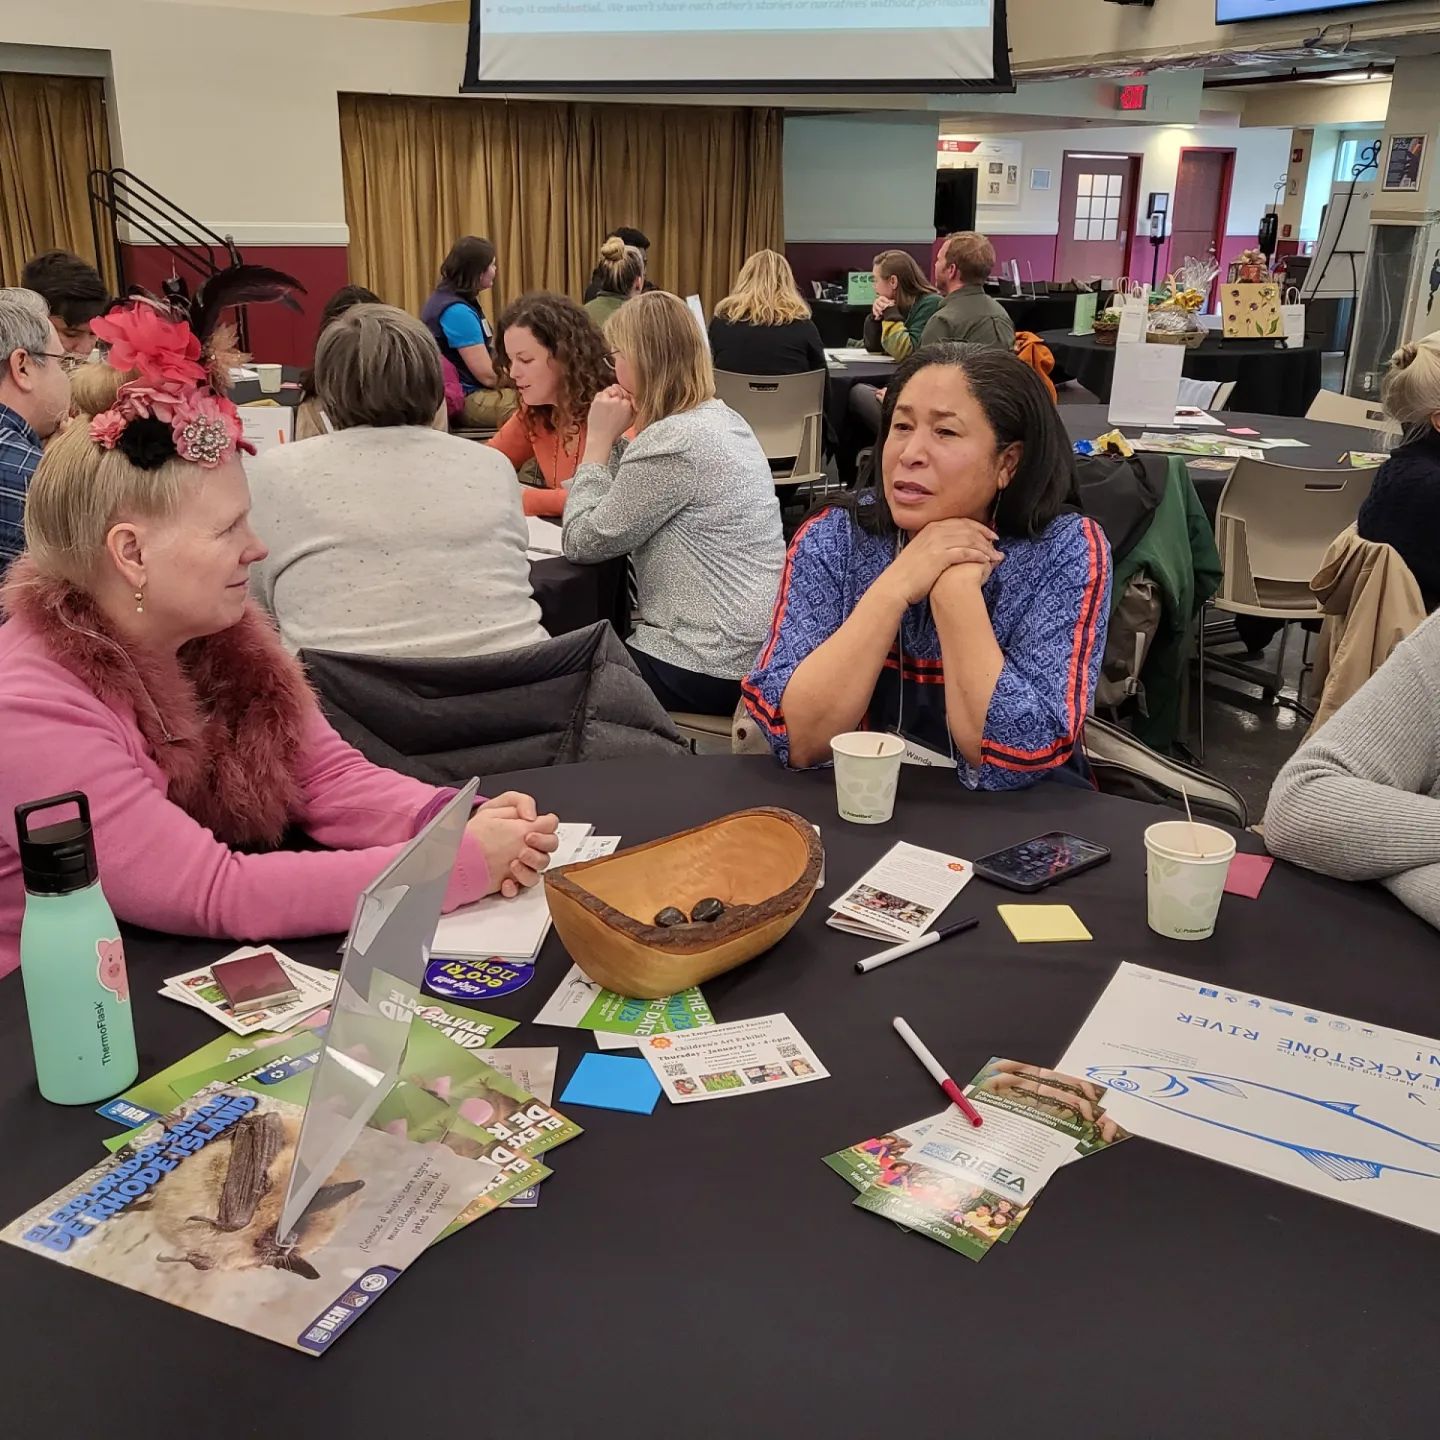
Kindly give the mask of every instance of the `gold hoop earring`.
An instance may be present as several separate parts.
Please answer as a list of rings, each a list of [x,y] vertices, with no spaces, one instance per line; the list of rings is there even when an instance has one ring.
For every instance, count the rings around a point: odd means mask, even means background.
[[[142,590],[137,589],[134,596],[136,603],[136,612],[144,614],[143,594]]]

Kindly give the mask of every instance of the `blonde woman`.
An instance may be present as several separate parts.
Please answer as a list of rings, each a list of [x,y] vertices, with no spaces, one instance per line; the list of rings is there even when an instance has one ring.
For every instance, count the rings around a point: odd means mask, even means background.
[[[74,421],[40,461],[24,516],[27,553],[11,567],[0,595],[0,817],[0,976],[16,967],[24,893],[12,815],[19,803],[76,789],[88,795],[107,896],[120,921],[178,934],[270,942],[345,930],[362,890],[380,875],[443,801],[447,793],[371,764],[341,740],[324,718],[299,666],[248,597],[249,572],[267,553],[251,525],[239,416],[220,388],[232,356],[208,349],[208,329],[143,302],[93,322],[96,335],[110,345],[108,409]],[[446,896],[446,908],[536,882],[555,846],[555,816],[539,816],[530,797],[508,792],[478,809],[470,821]],[[283,849],[292,826],[302,829],[323,849]]]
[[[564,512],[563,545],[567,559],[592,564],[630,553],[636,574],[639,618],[628,646],[642,674],[667,709],[728,715],[738,703],[740,678],[747,673],[767,633],[784,557],[780,515],[768,460],[746,422],[715,397],[713,368],[706,342],[686,304],[673,294],[657,291],[637,296],[613,314],[605,328],[618,382],[597,395],[589,409],[584,448]],[[617,443],[633,427],[635,438],[617,452]]]
[[[1404,428],[1402,442],[1378,470],[1372,489],[1358,512],[1358,532],[1363,539],[1392,545],[1410,569],[1420,587],[1428,610],[1440,605],[1440,502],[1440,331],[1417,342],[1408,343],[1394,353],[1382,385],[1385,410]]]
[[[865,323],[864,336],[866,348],[875,353],[883,352],[902,361],[920,344],[920,337],[928,321],[940,307],[941,297],[912,256],[901,250],[887,250],[875,256],[871,270],[876,297]]]
[[[602,328],[609,317],[634,296],[643,292],[646,282],[644,253],[637,247],[626,244],[622,238],[612,235],[604,241],[595,275],[600,283],[600,290],[583,306],[595,325]]]
[[[733,292],[718,303],[708,329],[714,365],[717,370],[750,375],[789,375],[824,369],[826,364],[822,339],[811,317],[811,309],[798,292],[791,266],[782,254],[766,249],[751,255],[741,268]]]

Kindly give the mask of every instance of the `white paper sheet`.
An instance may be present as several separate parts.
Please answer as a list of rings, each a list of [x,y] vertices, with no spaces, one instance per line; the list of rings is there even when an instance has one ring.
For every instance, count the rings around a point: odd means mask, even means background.
[[[527,516],[527,552],[531,558],[563,555],[562,528],[559,524],[539,516]]]
[[[862,347],[843,347],[841,348],[826,348],[825,353],[828,362],[842,365],[848,362],[871,361],[882,363],[893,363],[892,357],[882,354],[875,354]]]
[[[541,883],[510,899],[495,894],[455,910],[442,917],[436,929],[432,953],[437,957],[468,959],[495,957],[509,959],[532,960],[542,945],[552,923],[544,888]],[[619,845],[618,837],[590,837],[590,824],[562,823],[559,827],[560,847],[551,858],[552,867],[610,854]]]
[[[1182,346],[1162,344],[1127,344],[1117,343],[1108,418],[1110,425],[1171,425],[1174,419],[1185,350]]]
[[[1440,1233],[1440,1042],[1126,963],[1121,965],[1056,1068],[1108,1086],[1107,1107],[1115,1121],[1136,1134]]]
[[[296,411],[292,407],[276,404],[268,405],[250,404],[238,407],[244,439],[255,447],[255,453],[259,456],[276,447],[293,442]]]

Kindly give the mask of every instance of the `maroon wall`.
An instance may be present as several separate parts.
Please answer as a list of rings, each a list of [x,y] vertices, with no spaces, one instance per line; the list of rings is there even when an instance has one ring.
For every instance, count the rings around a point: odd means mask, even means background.
[[[804,295],[811,296],[811,280],[844,283],[846,275],[851,270],[869,271],[877,254],[888,249],[902,249],[911,254],[927,275],[931,272],[932,243],[926,242],[898,243],[885,239],[871,241],[787,242],[785,252],[795,273],[798,285]]]
[[[348,281],[347,249],[343,246],[245,246],[241,256],[246,262],[274,267],[296,278],[307,292],[296,297],[302,309],[298,313],[276,303],[248,306],[250,348],[255,359],[268,363],[308,365],[313,355],[320,313],[329,297]],[[139,285],[158,294],[173,268],[169,254],[155,245],[123,245],[126,284]],[[193,290],[197,277],[184,268],[180,269]],[[224,264],[224,253],[216,250],[215,259]]]

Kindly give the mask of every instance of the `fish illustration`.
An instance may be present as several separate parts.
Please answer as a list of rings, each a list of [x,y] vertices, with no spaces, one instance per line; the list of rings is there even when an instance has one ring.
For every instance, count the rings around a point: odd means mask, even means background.
[[[1144,1065],[1087,1067],[1087,1076],[1096,1082],[1179,1115],[1291,1151],[1336,1181],[1377,1179],[1386,1171],[1440,1180],[1440,1144],[1428,1142],[1360,1113],[1358,1102],[1328,1101],[1242,1078]],[[1264,1134],[1259,1125],[1280,1130],[1281,1134]]]

